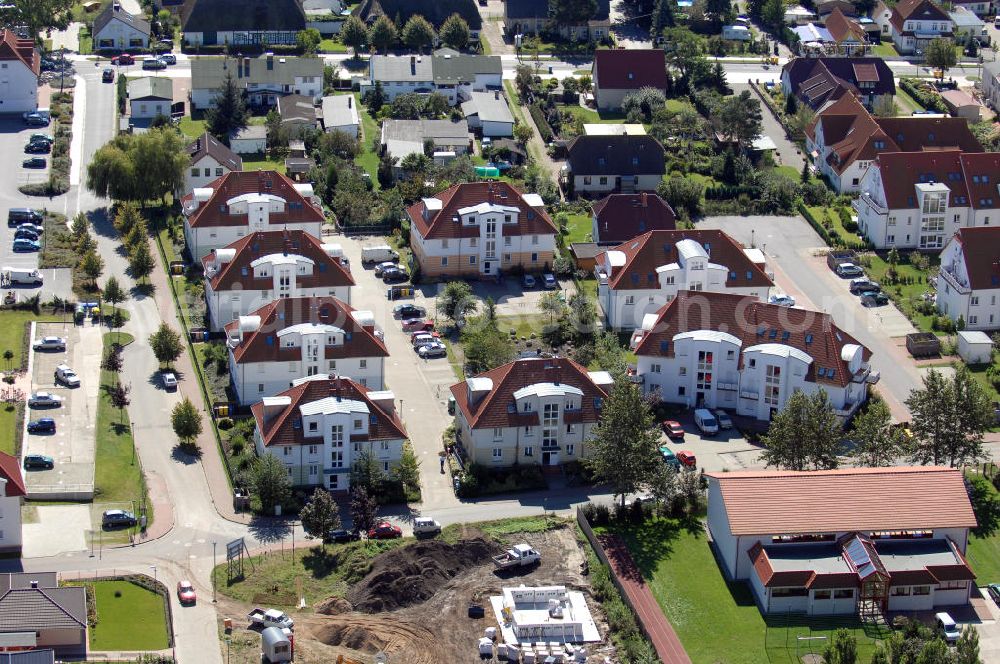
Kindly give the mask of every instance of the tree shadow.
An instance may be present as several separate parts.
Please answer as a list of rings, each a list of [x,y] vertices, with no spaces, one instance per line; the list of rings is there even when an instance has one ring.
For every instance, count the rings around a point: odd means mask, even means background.
[[[201,450],[192,445],[178,444],[172,448],[171,458],[176,461],[185,465],[190,465],[196,463],[200,460],[202,454]]]
[[[328,576],[339,568],[341,564],[341,557],[336,549],[322,545],[310,548],[301,558],[303,567],[309,571],[314,579],[321,579]]]
[[[86,213],[86,217],[97,235],[108,238],[116,239],[120,236],[114,227],[107,207],[102,207]]]
[[[155,292],[156,288],[152,283],[144,283],[140,284],[137,284],[130,289],[133,299],[139,301],[147,297],[151,297]]]
[[[273,543],[280,541],[291,534],[291,526],[289,522],[279,518],[256,515],[252,518],[248,527],[250,534],[259,542],[264,544]]]

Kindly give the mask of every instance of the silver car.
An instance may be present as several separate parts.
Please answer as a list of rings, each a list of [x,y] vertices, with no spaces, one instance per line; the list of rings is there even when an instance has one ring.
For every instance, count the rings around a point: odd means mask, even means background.
[[[66,339],[61,337],[51,336],[47,336],[40,339],[33,344],[34,350],[56,350],[61,351],[66,349]]]
[[[54,407],[61,407],[63,400],[61,396],[47,392],[40,391],[34,393],[29,397],[28,402],[29,407],[33,408]]]

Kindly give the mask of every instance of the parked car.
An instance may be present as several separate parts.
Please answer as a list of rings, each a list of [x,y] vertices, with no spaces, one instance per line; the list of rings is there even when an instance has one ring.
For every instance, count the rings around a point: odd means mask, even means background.
[[[131,54],[125,53],[120,54],[111,58],[111,64],[114,65],[126,66],[127,65],[133,65],[135,62],[135,58]]]
[[[19,227],[14,234],[14,239],[25,239],[35,241],[39,241],[40,237],[36,232],[30,229]]]
[[[946,643],[955,643],[961,635],[961,630],[952,617],[946,612],[940,612],[935,614],[935,622],[938,630],[942,635]]]
[[[694,453],[686,450],[683,450],[676,453],[677,458],[680,463],[686,467],[695,468],[696,466],[696,458]]]
[[[441,341],[433,341],[433,342],[419,346],[417,350],[418,355],[422,358],[428,358],[443,357],[447,356],[447,347]]]
[[[426,310],[422,307],[407,303],[396,305],[393,309],[393,316],[400,319],[421,318],[426,315]]]
[[[875,307],[884,306],[889,304],[889,298],[885,293],[879,292],[870,292],[862,296],[861,300],[861,304],[866,307]]]
[[[670,439],[684,439],[685,431],[679,422],[672,420],[664,420],[661,425],[664,432]]]
[[[22,161],[22,166],[25,168],[46,168],[47,160],[43,157],[30,157]]]
[[[523,288],[528,289],[536,287],[536,280],[534,276],[530,274],[524,274],[522,278],[522,284]]]
[[[172,53],[164,53],[159,56],[159,60],[160,60],[167,65],[175,65],[177,62],[176,55]]]
[[[857,295],[861,295],[867,292],[877,292],[881,291],[880,283],[870,280],[867,276],[856,278],[851,280],[850,285],[850,293]]]
[[[660,446],[659,451],[664,462],[675,470],[680,470],[680,462],[675,454],[666,446]]]
[[[714,411],[714,414],[718,422],[719,428],[724,430],[733,429],[733,423],[730,417],[724,410],[719,409]]]
[[[862,268],[852,263],[839,263],[835,269],[835,273],[842,278],[856,278],[864,275]]]
[[[398,267],[394,267],[390,269],[385,269],[382,273],[382,278],[385,283],[389,283],[406,281],[409,277],[409,274],[404,270]]]
[[[38,454],[29,454],[24,457],[23,467],[26,469],[54,469],[54,459],[50,456]]]
[[[360,533],[356,530],[336,529],[330,531],[324,539],[324,542],[329,543],[345,543],[360,540]]]
[[[402,537],[402,532],[400,528],[388,522],[383,521],[377,523],[373,528],[368,531],[368,539],[393,539]]]
[[[104,528],[125,527],[131,527],[137,525],[137,520],[134,514],[128,511],[119,509],[111,509],[103,512],[102,517],[102,525]]]
[[[162,372],[161,377],[164,389],[170,391],[176,390],[178,385],[178,381],[176,375],[172,372]]]
[[[694,422],[703,435],[713,435],[719,432],[719,422],[710,410],[703,408],[694,410]]]
[[[410,318],[402,321],[402,331],[406,332],[425,331],[432,331],[434,328],[434,324],[432,321],[428,321],[422,318]]]
[[[414,350],[418,350],[422,346],[434,343],[439,341],[439,334],[423,331],[415,332],[411,335],[411,340]]]
[[[146,70],[161,70],[167,68],[167,64],[160,59],[156,58],[147,58],[142,61],[141,69]]]
[[[113,82],[115,79],[115,74],[113,69],[107,66],[102,72],[102,82]]]
[[[43,391],[32,393],[28,400],[28,406],[32,408],[59,407],[62,405],[63,399],[61,396]]]
[[[768,301],[771,304],[775,304],[781,306],[791,307],[795,305],[795,300],[792,296],[785,294],[777,294],[769,296]]]
[[[400,267],[394,262],[390,261],[386,261],[380,263],[376,265],[374,269],[374,273],[376,277],[382,277],[384,273],[387,269],[397,269]]]
[[[8,212],[8,227],[12,228],[31,223],[32,224],[40,225],[43,221],[43,215],[40,211],[29,208],[10,208]]]
[[[30,223],[25,223],[17,226],[15,233],[15,239],[17,236],[17,232],[22,230],[33,234],[40,238],[44,231],[43,227],[39,225]]]
[[[66,349],[66,339],[61,337],[53,336],[46,336],[36,341],[33,345],[33,349],[37,351],[44,350],[53,350],[62,351]]]
[[[49,125],[50,121],[48,116],[37,113],[29,113],[24,116],[25,125],[43,127]]]
[[[558,287],[558,282],[552,273],[545,273],[542,277],[544,287],[547,289],[553,289]]]
[[[432,518],[428,517],[416,517],[414,521],[413,529],[414,535],[435,535],[440,533],[442,529],[441,524]]]
[[[56,367],[55,374],[55,381],[70,387],[78,387],[80,384],[80,379],[76,373],[67,364],[61,364]]]
[[[56,424],[54,418],[46,418],[30,421],[27,426],[27,432],[35,434],[41,434],[56,433]]]
[[[1000,605],[1000,583],[992,583],[987,586],[988,595],[992,598],[994,602]]]
[[[51,146],[48,142],[30,142],[25,145],[24,152],[30,154],[48,154],[51,150]]]
[[[177,594],[179,603],[183,605],[188,604],[195,604],[197,599],[196,592],[191,582],[186,580],[182,580],[177,583]]]
[[[51,134],[41,133],[32,133],[29,137],[29,143],[42,142],[48,142],[51,146],[54,142],[54,138]]]
[[[41,250],[41,243],[37,240],[32,240],[24,238],[18,238],[13,240],[12,246],[12,250],[17,253],[36,252]]]

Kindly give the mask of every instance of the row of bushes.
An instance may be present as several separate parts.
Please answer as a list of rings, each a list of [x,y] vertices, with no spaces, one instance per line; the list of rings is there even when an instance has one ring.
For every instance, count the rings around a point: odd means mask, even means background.
[[[18,190],[25,195],[50,197],[62,194],[69,190],[69,173],[71,164],[69,154],[73,113],[73,96],[70,90],[52,94],[50,110],[54,140],[49,158],[49,177],[42,182],[21,185]]]
[[[542,474],[541,467],[533,464],[527,465],[516,464],[510,468],[494,469],[477,464],[471,464],[466,471],[460,476],[456,494],[462,498],[468,498],[509,492],[547,489],[547,484]]]
[[[547,144],[552,141],[554,134],[546,119],[543,110],[536,104],[531,104],[529,108],[532,118],[539,132],[543,142]]]
[[[947,114],[949,111],[942,98],[934,92],[923,89],[919,80],[906,77],[900,78],[900,87],[914,99],[928,110]]]

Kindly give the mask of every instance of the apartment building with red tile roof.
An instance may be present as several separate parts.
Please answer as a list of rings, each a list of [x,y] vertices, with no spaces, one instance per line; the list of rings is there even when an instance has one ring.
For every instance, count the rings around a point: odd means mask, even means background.
[[[21,39],[11,29],[1,29],[0,34],[0,61],[4,69],[3,112],[8,113],[22,113],[36,110],[38,106],[38,80],[40,73],[40,54],[33,39]]]
[[[957,322],[962,320],[964,330],[994,331],[1000,328],[1000,226],[959,228],[953,237],[949,239],[941,253],[936,305],[939,312]]]

